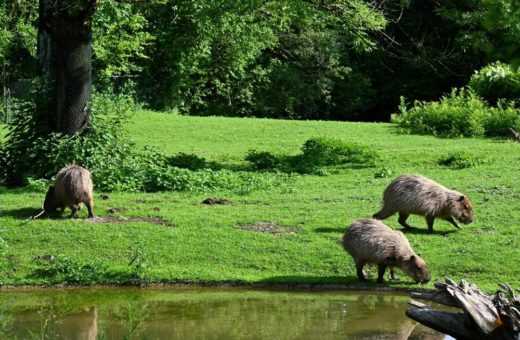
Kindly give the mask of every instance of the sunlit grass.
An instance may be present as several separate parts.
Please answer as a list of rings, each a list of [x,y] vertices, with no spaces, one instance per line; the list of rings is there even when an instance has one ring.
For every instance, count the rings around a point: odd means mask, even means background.
[[[95,197],[95,214],[106,217],[112,215],[122,217],[161,217],[174,226],[145,223],[91,223],[80,220],[50,219],[36,220],[22,226],[25,218],[38,211],[44,196],[44,189],[29,188],[14,190],[0,189],[0,283],[7,284],[55,283],[53,278],[35,274],[35,269],[50,265],[38,260],[38,256],[53,255],[58,263],[64,259],[75,265],[98,263],[105,266],[96,282],[114,283],[142,279],[155,282],[186,282],[209,283],[233,282],[358,284],[352,259],[342,248],[340,242],[344,230],[354,219],[370,216],[379,209],[382,192],[392,178],[402,173],[420,173],[449,187],[464,192],[472,199],[476,215],[476,221],[458,232],[448,222],[436,221],[434,234],[428,234],[424,218],[412,217],[409,222],[418,229],[405,233],[412,245],[428,264],[434,281],[448,276],[456,280],[464,278],[492,291],[500,281],[520,287],[519,245],[520,191],[518,172],[520,144],[491,139],[445,139],[428,136],[402,135],[390,124],[296,121],[210,117],[185,117],[147,111],[137,112],[129,131],[138,145],[149,145],[171,156],[178,152],[193,153],[224,165],[247,165],[244,156],[252,149],[280,154],[297,154],[302,144],[311,137],[332,136],[346,141],[369,144],[382,154],[383,160],[374,168],[332,168],[328,176],[296,176],[285,185],[242,195],[228,192],[185,193],[171,192],[147,194],[108,193],[108,200],[102,200],[98,191]],[[242,230],[237,225],[269,220],[283,226],[296,228],[297,232],[275,235]],[[461,170],[453,170],[437,165],[438,160],[455,152],[478,158],[479,163]],[[200,203],[207,197],[220,197],[230,199],[234,204],[209,206]],[[393,287],[414,288],[411,279],[401,273],[399,281],[388,284]],[[137,252],[143,266],[128,265]],[[394,228],[399,228],[394,215],[384,222]],[[389,177],[375,178],[375,173],[384,173]],[[81,211],[79,216],[86,217],[86,211]],[[372,269],[373,282],[376,274]]]

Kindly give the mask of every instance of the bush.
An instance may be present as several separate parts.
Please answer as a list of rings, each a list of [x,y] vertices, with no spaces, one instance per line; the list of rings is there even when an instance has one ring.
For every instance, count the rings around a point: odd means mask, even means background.
[[[194,154],[187,154],[182,152],[177,154],[174,156],[169,157],[165,160],[167,164],[175,167],[188,169],[193,170],[198,170],[203,169],[209,167],[205,159]]]
[[[306,141],[302,147],[302,151],[305,162],[314,166],[326,166],[346,164],[356,164],[373,165],[379,157],[377,153],[370,146],[356,143],[349,143],[339,139],[322,137],[320,138],[313,138]]]
[[[9,179],[9,174],[19,174],[27,182],[29,178],[36,179],[52,179],[63,165],[73,163],[78,164],[90,170],[96,190],[105,191],[125,191],[129,192],[144,191],[203,191],[219,189],[243,193],[259,189],[280,185],[288,181],[289,176],[226,171],[203,170],[207,164],[204,159],[195,155],[181,153],[169,158],[149,148],[140,149],[126,137],[124,127],[128,122],[134,105],[129,96],[97,95],[94,100],[92,108],[92,128],[85,133],[68,136],[57,133],[46,133],[39,123],[39,118],[33,107],[29,106],[27,110],[18,112],[12,126],[6,144],[0,144],[0,154],[6,161],[0,165],[0,174],[4,183]]]
[[[442,97],[438,102],[424,102],[416,101],[409,110],[406,106],[403,98],[401,98],[400,113],[392,115],[392,122],[397,124],[406,131],[423,134],[430,134],[449,137],[456,137],[505,136],[508,127],[518,128],[520,122],[518,109],[512,104],[500,104],[496,107],[489,107],[483,99],[470,90],[460,89],[453,89],[450,95]]]
[[[440,158],[437,162],[440,166],[448,167],[449,168],[458,170],[468,168],[480,164],[481,160],[479,158],[460,152],[450,153],[445,156]]]
[[[520,75],[518,71],[514,69],[509,65],[498,62],[487,65],[480,70],[475,72],[471,78],[468,85],[473,91],[488,101],[490,105],[495,105],[499,99],[513,100],[520,99]]]
[[[254,169],[259,170],[280,169],[283,162],[282,157],[274,155],[272,153],[265,151],[261,151],[251,150],[246,154],[245,160],[252,163]]]
[[[378,153],[369,146],[355,143],[350,143],[334,138],[313,138],[306,141],[301,149],[302,153],[298,155],[290,156],[275,155],[269,152],[260,152],[253,150],[246,155],[245,159],[250,162],[255,170],[275,170],[285,172],[294,172],[304,174],[327,175],[327,171],[326,166],[333,166],[345,164],[354,164],[366,166],[373,166],[379,158]]]

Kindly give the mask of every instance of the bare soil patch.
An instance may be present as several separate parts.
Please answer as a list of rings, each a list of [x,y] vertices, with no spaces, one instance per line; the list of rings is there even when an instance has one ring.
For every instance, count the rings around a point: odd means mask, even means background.
[[[279,225],[274,222],[268,222],[263,221],[250,224],[244,224],[238,225],[238,228],[254,232],[267,233],[271,234],[275,236],[279,236],[296,233],[299,229],[296,227],[292,227]]]

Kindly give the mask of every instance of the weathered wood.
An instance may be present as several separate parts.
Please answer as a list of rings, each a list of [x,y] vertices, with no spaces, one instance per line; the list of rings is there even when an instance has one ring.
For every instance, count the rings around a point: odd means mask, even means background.
[[[512,128],[508,128],[508,136],[512,139],[517,142],[520,142],[520,134],[513,129]]]
[[[422,308],[409,308],[406,312],[407,316],[429,327],[445,333],[459,339],[509,339],[520,340],[520,299],[517,299],[513,289],[507,285],[501,285],[505,292],[499,291],[493,296],[484,293],[475,285],[463,280],[457,285],[453,280],[446,278],[444,282],[435,283],[437,291],[433,293],[421,293],[415,292],[411,293],[411,297],[435,302],[445,305],[462,309],[464,313],[453,313],[438,311],[418,305],[414,302],[413,304]]]
[[[476,286],[470,285],[463,280],[459,286],[448,285],[447,290],[452,296],[456,300],[461,304],[461,308],[469,314],[483,334],[489,334],[503,323],[495,307],[489,297],[481,292]]]
[[[471,320],[463,313],[453,313],[426,308],[408,308],[405,313],[410,318],[428,327],[458,339],[479,339],[479,334],[465,325],[471,324]]]
[[[445,291],[439,291],[434,293],[416,292],[412,292],[411,295],[412,298],[425,300],[434,302],[448,306],[460,308],[461,306],[450,294]]]
[[[418,308],[425,308],[428,307],[424,304],[415,300],[410,300],[409,303],[411,305]]]

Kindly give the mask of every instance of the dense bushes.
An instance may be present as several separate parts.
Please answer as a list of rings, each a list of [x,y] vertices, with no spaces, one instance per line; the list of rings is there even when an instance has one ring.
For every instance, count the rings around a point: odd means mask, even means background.
[[[275,155],[269,152],[252,150],[246,155],[245,159],[251,163],[253,168],[257,170],[275,170],[285,172],[293,172],[305,174],[314,174],[321,175],[326,173],[324,167],[348,164],[352,164],[362,166],[373,166],[379,158],[379,154],[371,147],[367,145],[346,142],[342,140],[328,137],[323,137],[319,138],[313,138],[306,141],[301,148],[302,153],[294,156],[284,155]]]
[[[448,95],[442,97],[438,102],[424,102],[416,101],[411,108],[407,108],[403,99],[399,108],[399,114],[393,115],[392,121],[405,130],[413,133],[430,134],[449,137],[455,137],[506,136],[507,128],[511,127],[516,129],[520,129],[520,114],[514,103],[498,103],[496,107],[491,107],[480,97],[471,90],[455,89]]]
[[[96,95],[93,104],[92,127],[85,133],[68,136],[57,133],[47,133],[33,105],[28,104],[25,109],[15,115],[7,141],[0,145],[0,155],[5,162],[0,163],[0,182],[13,185],[23,184],[10,182],[12,178],[22,178],[51,179],[63,165],[71,163],[82,165],[90,170],[97,190],[106,191],[161,191],[166,190],[189,191],[202,191],[220,189],[243,193],[262,188],[267,188],[285,183],[289,180],[289,175],[259,174],[248,172],[235,172],[227,170],[215,171],[207,168],[205,160],[194,155],[180,154],[170,157],[166,157],[149,148],[140,149],[127,137],[124,128],[134,107],[131,99],[127,96],[114,97],[105,95]]]
[[[507,64],[497,62],[487,66],[475,72],[468,85],[472,90],[486,100],[487,100],[490,105],[495,105],[499,99],[511,100],[520,99],[520,74],[517,69]]]

